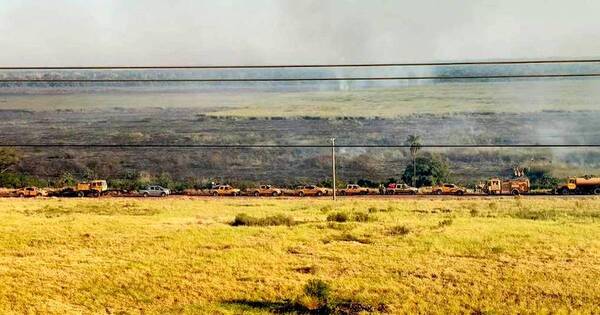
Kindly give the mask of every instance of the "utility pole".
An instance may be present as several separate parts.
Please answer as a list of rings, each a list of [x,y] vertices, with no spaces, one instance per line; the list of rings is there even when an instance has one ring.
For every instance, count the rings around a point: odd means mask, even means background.
[[[332,178],[333,196],[333,200],[336,200],[336,168],[335,149],[335,138],[331,138],[332,148]]]

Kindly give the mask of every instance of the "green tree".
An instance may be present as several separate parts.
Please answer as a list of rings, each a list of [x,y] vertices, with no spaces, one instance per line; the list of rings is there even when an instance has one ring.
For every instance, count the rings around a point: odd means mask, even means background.
[[[431,155],[416,157],[414,165],[407,165],[402,177],[403,181],[408,182],[412,179],[415,180],[415,186],[417,187],[434,185],[434,184],[448,181],[449,173],[447,162],[443,159],[439,157]]]
[[[412,159],[412,163],[413,169],[412,174],[416,174],[416,158],[418,153],[421,149],[422,147],[421,140],[420,136],[416,135],[409,135],[406,140],[405,143],[410,146],[410,154]],[[411,181],[413,186],[416,186],[416,178],[413,176]],[[406,179],[405,182],[407,182]]]
[[[0,148],[0,174],[4,173],[10,169],[12,167],[18,164],[21,159],[21,154],[13,148]]]
[[[531,185],[531,189],[551,189],[556,187],[560,183],[560,179],[557,178],[551,175],[551,170],[547,167],[533,167],[525,169],[525,174],[530,180]]]

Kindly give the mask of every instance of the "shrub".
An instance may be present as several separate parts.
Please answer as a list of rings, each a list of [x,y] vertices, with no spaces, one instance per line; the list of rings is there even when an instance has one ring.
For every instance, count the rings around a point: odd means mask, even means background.
[[[342,222],[347,222],[349,218],[347,213],[343,212],[336,212],[327,216],[327,221]]]
[[[304,286],[303,291],[303,296],[299,299],[303,302],[299,303],[304,306],[308,310],[317,311],[317,314],[331,314],[331,308],[329,304],[331,300],[330,293],[331,295],[331,289],[328,283],[318,279],[312,279],[307,282]]]
[[[324,303],[325,304],[330,298],[330,294],[331,290],[329,284],[322,280],[316,279],[310,279],[304,287],[303,291],[306,296],[314,298]]]
[[[236,215],[234,221],[230,224],[233,226],[273,226],[284,225],[291,226],[297,223],[295,221],[292,217],[280,214],[272,216],[268,216],[263,218],[258,218],[250,216],[244,213]]]
[[[336,213],[332,213],[327,216],[327,221],[334,222],[339,222],[341,223],[350,221],[361,222],[368,222],[373,220],[373,217],[370,217],[368,213],[361,212],[357,212],[350,215],[348,213],[344,212],[334,212]]]
[[[399,236],[407,235],[409,232],[410,234],[410,229],[406,226],[402,225],[398,225],[396,226],[392,226],[394,227],[390,228],[389,233],[392,235],[401,235]]]
[[[367,222],[372,220],[372,216],[371,218],[368,213],[356,212],[353,217],[354,221],[359,222]]]

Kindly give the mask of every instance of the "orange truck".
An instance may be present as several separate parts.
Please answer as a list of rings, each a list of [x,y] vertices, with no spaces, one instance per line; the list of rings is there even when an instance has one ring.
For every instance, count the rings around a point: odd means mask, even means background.
[[[282,190],[278,188],[276,188],[270,185],[260,185],[259,187],[254,189],[255,190],[251,190],[251,194],[256,197],[261,196],[274,196],[274,197],[282,195]]]
[[[502,179],[498,178],[491,178],[484,183],[482,189],[483,192],[489,195],[505,195],[509,194],[514,195],[527,194],[530,190],[530,182],[528,178],[522,178],[507,180]]]
[[[569,178],[565,184],[560,185],[555,189],[555,193],[564,195],[575,194],[591,194],[600,195],[600,177],[584,176],[586,177],[577,177]]]
[[[36,187],[28,187],[17,190],[15,194],[19,197],[21,198],[28,197],[39,197],[46,196],[48,195],[46,191],[38,188]]]
[[[328,195],[328,190],[322,187],[320,187],[313,185],[307,185],[299,187],[298,187],[295,192],[296,195],[301,197],[306,196],[319,196]]]
[[[210,194],[214,196],[239,196],[241,192],[240,189],[234,188],[232,186],[228,185],[219,185],[210,190]]]
[[[433,187],[432,188],[432,193],[438,195],[447,195],[451,194],[456,195],[464,195],[466,191],[466,188],[458,186],[454,184],[439,184]]]

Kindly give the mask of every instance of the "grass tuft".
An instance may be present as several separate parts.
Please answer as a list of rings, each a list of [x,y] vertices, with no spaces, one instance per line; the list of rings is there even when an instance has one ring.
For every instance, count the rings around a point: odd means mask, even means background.
[[[402,236],[406,235],[410,233],[410,228],[404,225],[396,225],[398,226],[394,226],[389,229],[389,234],[392,235],[398,236]]]
[[[349,219],[348,213],[344,212],[334,212],[336,213],[329,214],[327,217],[327,221],[336,222],[347,222]]]
[[[332,222],[337,222],[342,223],[351,221],[358,222],[367,222],[374,221],[374,218],[367,213],[361,212],[356,212],[352,214],[351,215],[346,212],[336,212],[327,216],[327,221]]]
[[[287,216],[280,214],[272,216],[269,216],[262,218],[253,217],[244,213],[236,215],[234,221],[230,224],[233,226],[278,226],[282,225],[291,226],[296,224],[296,222],[291,216]]]
[[[453,221],[452,219],[445,219],[443,220],[438,223],[438,227],[440,228],[452,225]]]

